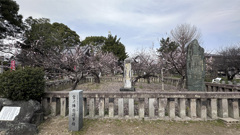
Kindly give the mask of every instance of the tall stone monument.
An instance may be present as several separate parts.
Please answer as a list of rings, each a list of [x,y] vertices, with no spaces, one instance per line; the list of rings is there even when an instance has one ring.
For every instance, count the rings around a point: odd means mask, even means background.
[[[135,91],[135,89],[136,88],[132,87],[131,77],[132,78],[131,63],[131,59],[125,59],[124,62],[124,77],[123,79],[124,87],[119,89],[121,90],[119,91]]]
[[[205,91],[205,85],[204,81],[205,77],[205,64],[204,53],[204,49],[200,46],[199,45],[198,41],[195,39],[189,44],[187,48],[187,52],[186,77],[186,83],[188,91]]]
[[[83,91],[81,90],[74,90],[70,92],[69,93],[69,130],[72,131],[79,131],[83,126]]]

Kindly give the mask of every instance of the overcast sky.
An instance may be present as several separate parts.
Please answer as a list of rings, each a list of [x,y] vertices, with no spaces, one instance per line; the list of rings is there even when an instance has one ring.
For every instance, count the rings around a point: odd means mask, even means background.
[[[214,52],[219,49],[233,44],[240,43],[240,0],[15,0],[20,5],[20,9],[19,13],[21,14],[26,18],[30,16],[34,18],[42,18],[40,17],[49,18],[53,22],[63,23],[79,34],[81,40],[88,36],[107,36],[109,31],[111,31],[112,35],[116,35],[121,39],[120,41],[125,45],[127,53],[131,55],[134,51],[138,49],[151,47],[154,43],[155,48],[159,47],[159,38],[167,37],[166,33],[169,34],[171,30],[175,28],[178,24],[188,23],[196,26],[201,31],[203,44],[201,45],[207,52]]]

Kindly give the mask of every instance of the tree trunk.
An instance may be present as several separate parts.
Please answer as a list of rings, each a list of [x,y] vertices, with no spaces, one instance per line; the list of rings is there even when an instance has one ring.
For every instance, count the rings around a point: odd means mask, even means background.
[[[72,90],[75,90],[80,80],[80,79],[77,78],[77,80],[76,78],[72,87]]]
[[[179,90],[180,92],[184,87],[185,83],[184,82],[185,76],[182,76],[179,83],[179,88],[178,86]]]
[[[92,72],[92,74],[94,77],[94,82],[96,83],[100,83],[100,79],[97,73],[96,72]]]

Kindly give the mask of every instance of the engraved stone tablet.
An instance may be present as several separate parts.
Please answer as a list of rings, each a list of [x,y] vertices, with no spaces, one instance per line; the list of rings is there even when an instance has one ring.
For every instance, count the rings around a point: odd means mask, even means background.
[[[123,79],[124,87],[119,89],[121,90],[119,91],[135,91],[134,87],[132,87],[132,83],[131,81],[132,75],[131,64],[131,60],[129,59],[125,59],[124,64],[124,77]]]
[[[131,82],[131,64],[130,60],[125,60],[124,63],[124,88],[131,88],[132,87]]]
[[[190,91],[205,91],[205,85],[204,81],[205,77],[205,64],[204,53],[204,49],[200,46],[199,45],[197,40],[195,39],[188,45],[187,50],[187,66],[186,75],[187,89]]]
[[[74,90],[70,92],[69,93],[69,130],[74,131],[79,131],[83,126],[83,91],[81,90]]]
[[[20,110],[21,107],[16,107],[8,106],[4,106],[1,111],[0,114],[0,121],[13,121],[18,114],[19,114]]]

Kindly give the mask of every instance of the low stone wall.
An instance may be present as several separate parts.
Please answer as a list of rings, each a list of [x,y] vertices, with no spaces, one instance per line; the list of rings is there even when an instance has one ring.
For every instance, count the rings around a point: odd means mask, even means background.
[[[223,118],[230,117],[235,118],[239,118],[239,112],[240,92],[168,92],[164,93],[158,92],[95,92],[83,92],[83,108],[84,112],[83,114],[85,118],[134,118],[145,119],[176,120],[202,120]],[[66,116],[68,113],[68,91],[62,91],[60,92],[46,92],[42,101],[43,106],[45,111],[50,109],[52,115],[59,115]]]

